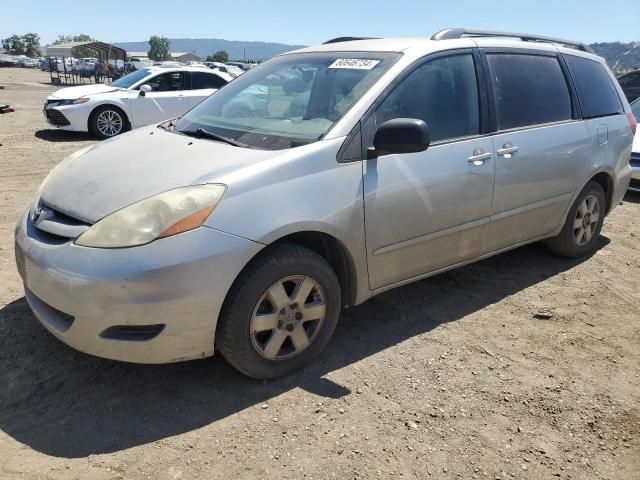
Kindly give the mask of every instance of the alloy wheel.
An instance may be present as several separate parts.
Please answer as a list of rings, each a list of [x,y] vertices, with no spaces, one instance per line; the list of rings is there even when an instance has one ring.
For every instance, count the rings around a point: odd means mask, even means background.
[[[299,275],[286,277],[273,284],[262,296],[254,309],[250,325],[250,332],[253,346],[260,355],[270,360],[282,360],[291,358],[299,354],[312,344],[320,331],[325,318],[326,310],[325,294],[319,284],[312,277]]]
[[[98,115],[97,120],[97,127],[100,133],[105,136],[110,137],[114,136],[118,134],[122,131],[123,125],[123,120],[121,116],[118,112],[111,110],[104,110]]]
[[[573,227],[574,240],[578,246],[582,246],[590,242],[597,229],[600,218],[600,203],[598,199],[595,195],[588,195],[580,204],[576,212]]]

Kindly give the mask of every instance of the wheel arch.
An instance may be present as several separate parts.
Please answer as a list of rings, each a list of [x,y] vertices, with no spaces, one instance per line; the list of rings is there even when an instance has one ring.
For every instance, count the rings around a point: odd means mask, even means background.
[[[605,193],[605,199],[606,203],[605,208],[605,216],[611,211],[612,205],[612,201],[614,190],[614,186],[613,173],[606,170],[599,170],[592,174],[575,190],[562,215],[561,220],[555,230],[548,235],[549,238],[559,234],[563,227],[571,207],[587,184],[592,181],[597,182],[603,189]]]
[[[605,210],[607,214],[611,211],[612,205],[612,200],[614,188],[614,181],[612,175],[604,171],[600,171],[591,177],[585,184],[582,188],[588,184],[589,182],[594,181],[599,184],[603,189],[605,193],[606,205]]]
[[[355,303],[357,294],[357,277],[355,263],[348,250],[344,244],[334,236],[320,231],[307,230],[288,234],[277,239],[271,245],[286,243],[291,243],[305,247],[317,253],[327,261],[337,275],[341,290],[343,306],[350,306]]]
[[[305,230],[286,234],[272,240],[246,263],[240,271],[229,288],[225,297],[225,302],[246,270],[256,261],[271,251],[271,247],[287,243],[302,246],[315,252],[327,261],[336,274],[341,287],[342,306],[350,306],[355,304],[357,297],[357,274],[354,260],[348,250],[342,242],[332,235],[323,232],[312,230]]]

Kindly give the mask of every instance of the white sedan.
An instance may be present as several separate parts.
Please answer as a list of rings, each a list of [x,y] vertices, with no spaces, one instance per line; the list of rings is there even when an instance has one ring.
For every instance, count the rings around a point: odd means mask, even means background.
[[[91,132],[101,138],[109,138],[131,129],[180,116],[234,78],[229,74],[201,67],[182,67],[150,67],[134,71],[109,85],[99,84],[64,88],[49,96],[44,107],[44,114],[49,124],[60,129],[72,131]]]
[[[630,190],[640,193],[640,128],[637,127],[634,139],[630,161],[630,164],[632,168],[632,176],[629,187]],[[640,97],[631,104],[631,108],[637,122],[640,122]]]

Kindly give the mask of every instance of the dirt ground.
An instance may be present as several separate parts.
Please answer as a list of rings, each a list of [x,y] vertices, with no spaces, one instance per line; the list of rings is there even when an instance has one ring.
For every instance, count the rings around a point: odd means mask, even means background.
[[[256,382],[236,373],[220,358],[161,366],[133,365],[98,359],[76,352],[50,336],[29,311],[14,263],[13,226],[48,171],[68,154],[95,140],[86,135],[49,131],[40,110],[47,94],[53,90],[42,72],[0,68],[0,103],[10,103],[17,110],[0,118],[0,479],[61,479],[366,479],[371,478],[452,479],[640,479],[640,220],[640,196],[630,195],[606,220],[599,250],[592,257],[577,261],[557,258],[538,243],[384,294],[343,313],[333,340],[319,360],[303,371],[276,382]],[[548,311],[552,318],[535,318],[539,311]]]

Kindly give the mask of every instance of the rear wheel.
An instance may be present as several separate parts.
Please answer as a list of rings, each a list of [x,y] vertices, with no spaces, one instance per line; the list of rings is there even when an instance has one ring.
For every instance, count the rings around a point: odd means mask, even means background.
[[[572,206],[567,216],[565,226],[558,236],[547,240],[547,244],[552,251],[560,255],[575,258],[589,254],[595,249],[604,219],[606,204],[605,194],[600,184],[596,182],[589,182],[582,191]]]
[[[102,139],[110,138],[124,132],[129,128],[125,114],[119,108],[109,105],[99,107],[93,112],[89,123],[91,132],[95,135]]]
[[[235,284],[226,301],[220,319],[216,341],[220,351],[227,361],[240,371],[254,378],[269,379],[284,375],[299,368],[317,356],[327,344],[336,326],[341,306],[339,283],[335,274],[327,262],[313,251],[293,244],[283,244],[272,247],[249,266]]]

